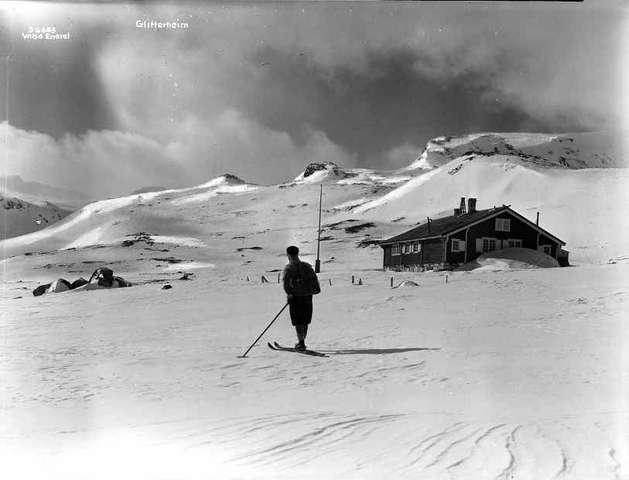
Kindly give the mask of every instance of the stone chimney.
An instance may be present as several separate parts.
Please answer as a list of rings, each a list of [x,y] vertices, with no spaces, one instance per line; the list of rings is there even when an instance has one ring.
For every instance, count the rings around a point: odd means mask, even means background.
[[[459,211],[460,209],[460,214],[462,215],[466,213],[465,197],[461,197]]]
[[[468,198],[468,213],[471,214],[476,212],[476,203],[477,199],[475,198]]]

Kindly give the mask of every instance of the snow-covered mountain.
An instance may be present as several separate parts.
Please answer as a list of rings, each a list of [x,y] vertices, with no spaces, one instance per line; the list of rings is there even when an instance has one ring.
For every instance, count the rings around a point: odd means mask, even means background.
[[[66,217],[70,212],[59,207],[49,202],[42,202],[32,203],[16,197],[7,197],[0,194],[0,239],[15,237],[43,229]]]
[[[29,251],[87,247],[91,245],[118,245],[131,235],[142,232],[169,239],[174,243],[204,245],[204,257],[240,264],[241,260],[268,264],[286,243],[300,243],[309,254],[313,254],[316,231],[319,184],[324,184],[323,252],[330,257],[377,267],[381,264],[380,248],[357,249],[356,245],[367,245],[425,220],[449,214],[462,197],[476,197],[480,209],[505,204],[531,219],[540,211],[542,226],[566,241],[573,262],[603,263],[629,254],[626,246],[627,224],[622,206],[629,204],[629,170],[619,167],[624,159],[586,150],[580,143],[592,144],[597,137],[584,135],[566,136],[518,133],[514,134],[483,134],[454,138],[441,137],[430,141],[419,160],[405,169],[390,171],[342,167],[331,162],[311,164],[292,182],[268,186],[252,184],[228,173],[195,187],[144,193],[92,203],[47,229],[0,243],[4,256],[19,255]],[[274,253],[267,259],[259,251],[255,257],[231,257],[235,244],[257,246]]]
[[[539,166],[555,168],[559,167],[575,169],[592,168],[628,167],[627,159],[616,146],[618,139],[610,138],[608,134],[598,133],[582,133],[566,135],[539,134],[533,133],[482,133],[456,137],[441,136],[430,140],[417,160],[403,170],[428,169],[440,166],[460,157],[505,155],[511,157],[512,161]]]
[[[63,209],[68,210],[74,210],[81,207],[94,200],[85,194],[70,190],[51,186],[43,183],[23,180],[19,175],[9,175],[4,177],[0,177],[0,194],[6,197],[18,197],[24,201],[37,204],[47,202],[53,203]]]

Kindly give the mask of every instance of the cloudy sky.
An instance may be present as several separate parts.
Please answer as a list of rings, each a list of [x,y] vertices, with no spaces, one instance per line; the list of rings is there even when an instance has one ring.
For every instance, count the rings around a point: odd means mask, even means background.
[[[100,4],[4,3],[0,8],[0,91],[3,174],[20,174],[23,178],[81,191],[99,197],[124,194],[143,186],[189,187],[228,171],[258,184],[291,180],[311,161],[333,161],[342,165],[394,169],[412,162],[431,137],[481,131],[525,131],[566,132],[625,128],[629,125],[627,87],[629,4],[624,0],[604,0],[581,3],[539,2],[306,3],[224,4],[215,2],[182,4]],[[58,33],[70,33],[70,40],[24,40],[29,27],[54,26]],[[188,29],[158,31],[136,27],[137,20],[188,22]]]

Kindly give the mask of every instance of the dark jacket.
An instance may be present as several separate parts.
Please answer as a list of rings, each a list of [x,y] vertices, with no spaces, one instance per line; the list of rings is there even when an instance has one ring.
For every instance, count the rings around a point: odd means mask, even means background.
[[[309,296],[320,293],[320,286],[316,275],[311,265],[305,262],[300,261],[293,264],[289,263],[284,270],[284,275],[283,284],[285,292],[290,295],[297,296]]]

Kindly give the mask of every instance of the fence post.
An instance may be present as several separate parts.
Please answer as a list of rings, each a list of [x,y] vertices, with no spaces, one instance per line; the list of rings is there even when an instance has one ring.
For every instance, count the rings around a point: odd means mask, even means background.
[[[351,283],[354,284],[355,282],[355,278],[353,274],[351,278]]]
[[[392,277],[390,277],[390,287],[393,288],[394,280],[394,278]]]

